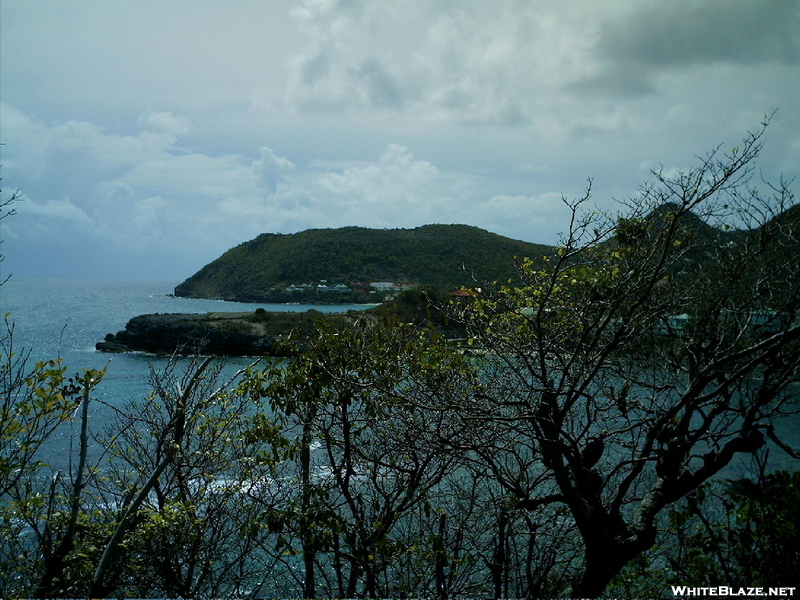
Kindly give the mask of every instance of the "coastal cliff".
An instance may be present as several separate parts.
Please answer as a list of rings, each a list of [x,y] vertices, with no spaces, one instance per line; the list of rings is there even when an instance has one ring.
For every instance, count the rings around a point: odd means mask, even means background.
[[[140,315],[129,320],[124,330],[114,334],[108,334],[105,340],[96,344],[98,350],[112,353],[137,351],[158,354],[212,354],[225,356],[276,355],[279,344],[277,336],[266,335],[247,321],[253,313],[210,313],[205,315],[185,314],[160,314]]]
[[[345,313],[324,313],[314,310],[303,312],[269,312],[258,308],[255,312],[219,312],[200,314],[150,314],[137,316],[129,320],[124,329],[114,334],[108,334],[103,341],[96,344],[97,350],[110,353],[129,352],[144,352],[158,354],[241,356],[286,356],[291,354],[291,346],[284,342],[292,332],[307,333],[314,331],[320,321],[324,320],[334,326],[344,326],[355,320],[363,311],[349,311]]]
[[[284,342],[294,333],[312,335],[323,321],[329,326],[336,328],[351,326],[357,319],[373,319],[392,318],[407,323],[423,324],[436,329],[448,337],[461,337],[463,332],[458,324],[450,322],[442,312],[432,309],[432,305],[443,306],[451,295],[431,288],[402,291],[395,300],[368,309],[324,313],[314,309],[303,312],[270,312],[260,308],[252,312],[217,312],[201,314],[150,314],[137,316],[129,320],[123,331],[106,335],[105,340],[96,344],[97,350],[110,353],[129,352],[144,352],[156,354],[199,354],[225,356],[287,356],[293,352],[293,346]]]

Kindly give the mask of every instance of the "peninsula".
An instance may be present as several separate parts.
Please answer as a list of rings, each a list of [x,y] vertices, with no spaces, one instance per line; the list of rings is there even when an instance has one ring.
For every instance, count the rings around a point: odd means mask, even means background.
[[[322,322],[334,328],[348,327],[358,319],[378,320],[384,318],[396,318],[408,323],[417,323],[435,328],[448,337],[458,337],[464,334],[457,324],[448,322],[442,313],[430,309],[432,303],[440,305],[449,301],[451,295],[431,287],[401,291],[395,298],[373,308],[330,313],[311,310],[304,312],[272,312],[259,308],[252,312],[217,312],[202,314],[153,314],[136,316],[129,320],[124,329],[115,334],[108,333],[104,340],[95,345],[98,350],[111,353],[128,352],[143,352],[163,355],[176,354],[191,355],[196,354],[226,356],[291,356],[297,347],[289,342],[290,338],[311,334]]]
[[[426,285],[447,290],[476,286],[476,281],[506,281],[517,276],[515,257],[536,257],[552,252],[552,247],[515,240],[467,225],[427,225],[413,229],[370,229],[358,227],[308,230],[294,234],[263,234],[252,240],[236,246],[205,266],[175,288],[175,296],[250,302],[321,304],[379,303],[401,290]]]

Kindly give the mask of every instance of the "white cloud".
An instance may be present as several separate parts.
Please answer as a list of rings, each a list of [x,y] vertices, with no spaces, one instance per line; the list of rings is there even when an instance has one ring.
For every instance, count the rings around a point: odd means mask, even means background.
[[[285,172],[293,170],[295,166],[292,162],[285,158],[277,157],[271,148],[267,147],[261,147],[260,152],[261,158],[253,163],[253,170],[256,175],[259,185],[263,187],[270,192],[274,192],[279,184],[283,181]]]
[[[563,226],[567,224],[569,216],[569,210],[564,203],[561,194],[552,192],[536,196],[522,196],[496,195],[476,205],[471,220],[484,223],[490,231],[516,238],[523,238],[525,230],[546,230],[550,228],[552,233],[557,234],[563,233]],[[547,241],[551,243],[556,241],[553,235]],[[555,225],[556,231],[552,230]]]
[[[394,198],[406,197],[420,191],[421,187],[432,180],[440,171],[429,162],[416,160],[408,149],[396,144],[390,144],[376,163],[368,166],[349,168],[340,173],[327,173],[319,178],[318,182],[324,189],[335,194],[346,195],[354,193],[363,198],[375,201],[388,195]]]
[[[308,189],[309,195],[318,198],[326,198],[325,203],[330,205],[330,217],[339,225],[354,224],[376,227],[409,227],[454,218],[451,209],[453,202],[445,189],[452,176],[443,173],[429,161],[415,159],[410,150],[397,144],[390,144],[375,162],[320,174]]]
[[[164,219],[165,212],[169,209],[169,203],[160,196],[156,196],[135,200],[131,205],[131,218],[128,226],[135,234],[135,239],[140,243],[158,243],[164,238],[164,230],[162,226]]]
[[[154,153],[154,155],[135,165],[117,180],[129,186],[150,189],[166,190],[173,193],[191,193],[212,198],[217,198],[248,191],[255,185],[256,177],[252,170],[243,161],[243,157],[236,155],[210,156],[203,154],[188,154],[178,155],[171,153]]]
[[[590,25],[596,12],[582,3],[559,4],[558,10],[553,3],[512,1],[493,3],[470,1],[454,5],[402,2],[359,5],[348,2],[307,3],[295,13],[309,41],[305,50],[293,58],[287,100],[304,111],[345,111],[360,110],[407,111],[423,119],[445,119],[464,124],[520,126],[539,119],[541,103],[559,102],[557,97],[569,83],[581,76],[594,36]]]
[[[149,110],[139,117],[139,125],[149,131],[160,131],[174,134],[177,136],[184,136],[190,133],[192,128],[192,124],[190,120],[184,116],[176,115],[169,111],[162,111],[160,112]]]
[[[47,200],[43,202],[37,202],[29,199],[21,201],[17,206],[17,211],[23,215],[68,222],[71,226],[90,227],[94,221],[87,215],[85,211],[66,198],[59,200]]]

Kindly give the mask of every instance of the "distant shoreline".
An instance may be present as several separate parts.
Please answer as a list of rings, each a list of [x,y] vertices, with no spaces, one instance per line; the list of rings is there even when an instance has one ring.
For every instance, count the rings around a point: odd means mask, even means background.
[[[202,314],[184,313],[161,313],[141,315],[132,318],[127,322],[125,329],[114,334],[108,333],[103,341],[96,343],[95,348],[99,351],[109,353],[143,352],[158,355],[213,355],[233,357],[256,356],[287,357],[297,350],[285,341],[291,331],[312,332],[320,320],[341,324],[346,324],[355,320],[364,311],[360,310],[350,310],[345,313],[326,313],[313,309],[302,312],[290,311],[267,311],[261,307],[252,312],[210,312]]]

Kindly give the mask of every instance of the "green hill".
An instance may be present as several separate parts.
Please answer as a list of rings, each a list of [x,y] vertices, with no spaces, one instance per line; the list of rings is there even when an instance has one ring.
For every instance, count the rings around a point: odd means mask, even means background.
[[[320,302],[369,300],[369,290],[358,285],[373,282],[391,282],[399,284],[424,285],[455,289],[461,286],[475,285],[472,274],[480,281],[504,281],[515,276],[514,257],[533,257],[552,251],[552,247],[513,240],[475,227],[463,225],[428,225],[412,229],[389,229],[379,230],[356,227],[309,230],[294,234],[263,234],[228,251],[175,288],[175,296],[209,298],[253,302],[309,301],[311,294]],[[332,288],[337,284],[353,292],[330,291],[316,286],[326,285]],[[288,291],[289,286],[295,286],[298,291]]]

